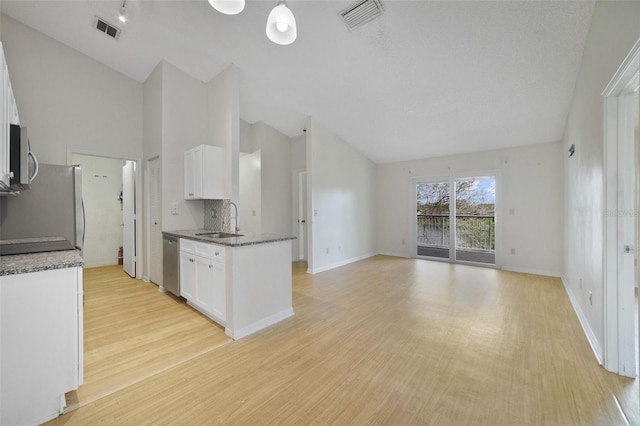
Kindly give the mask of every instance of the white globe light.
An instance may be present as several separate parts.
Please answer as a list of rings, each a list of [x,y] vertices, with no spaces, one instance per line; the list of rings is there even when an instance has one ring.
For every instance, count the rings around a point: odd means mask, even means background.
[[[293,43],[297,36],[296,22],[292,12],[287,6],[284,0],[282,0],[270,13],[267,21],[266,30],[266,34],[270,40],[277,44],[286,45]]]
[[[245,0],[208,0],[211,6],[219,12],[225,14],[230,15],[234,15],[240,13],[244,9],[245,5]]]
[[[287,23],[283,22],[276,22],[276,29],[281,32],[286,32],[289,27],[289,26]]]

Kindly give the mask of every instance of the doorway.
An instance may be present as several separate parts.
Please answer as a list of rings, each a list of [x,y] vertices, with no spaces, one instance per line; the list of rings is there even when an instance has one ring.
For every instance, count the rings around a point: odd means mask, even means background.
[[[491,265],[496,265],[496,196],[496,177],[493,173],[483,175],[414,180],[415,208],[415,249],[416,257],[457,262]]]
[[[293,245],[293,261],[305,261],[308,259],[307,254],[307,181],[307,171],[303,169],[293,171],[292,181],[293,183],[292,188],[293,192],[292,201],[292,214],[293,222],[292,227],[293,235],[297,237]]]
[[[85,238],[83,248],[83,257],[86,267],[93,267],[119,264],[124,265],[126,259],[127,272],[132,278],[136,276],[135,264],[136,246],[136,228],[134,220],[135,210],[135,161],[92,155],[72,153],[71,160],[73,164],[79,164],[82,169],[82,194],[85,213]],[[130,172],[125,175],[123,167]]]

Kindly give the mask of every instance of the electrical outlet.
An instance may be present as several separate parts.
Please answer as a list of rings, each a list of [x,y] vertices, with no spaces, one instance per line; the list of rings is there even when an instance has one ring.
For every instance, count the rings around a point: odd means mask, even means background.
[[[172,204],[171,211],[172,215],[178,215],[179,213],[179,207],[177,203],[173,203],[175,204]]]
[[[509,211],[509,215],[515,215],[515,210],[514,208],[510,208]]]
[[[330,250],[327,246],[326,250],[326,254],[329,254]]]
[[[255,218],[256,214],[256,210],[252,210],[252,216],[254,216]]]
[[[593,303],[592,296],[593,296],[591,291],[589,291],[589,300],[591,307]]]
[[[314,216],[318,216],[318,210],[314,210]]]
[[[513,255],[517,254],[516,253],[516,249],[515,248],[511,248],[510,250],[510,254]]]
[[[341,249],[341,245],[338,246],[338,250],[340,253]]]
[[[405,241],[406,240],[402,239],[402,245],[405,245]]]
[[[579,285],[582,290],[583,287],[583,280],[581,277],[579,280]]]

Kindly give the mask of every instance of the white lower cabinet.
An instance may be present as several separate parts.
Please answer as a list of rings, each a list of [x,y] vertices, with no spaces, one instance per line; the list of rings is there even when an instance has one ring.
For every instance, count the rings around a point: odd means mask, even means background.
[[[77,389],[83,383],[83,312],[82,267],[70,268],[3,276],[0,279],[0,425],[33,425],[43,423],[58,416],[66,405],[65,393]]]
[[[225,259],[225,248],[217,245],[197,242],[192,240],[180,239],[180,282],[181,294],[190,304],[200,311],[223,325],[226,321],[226,302]]]

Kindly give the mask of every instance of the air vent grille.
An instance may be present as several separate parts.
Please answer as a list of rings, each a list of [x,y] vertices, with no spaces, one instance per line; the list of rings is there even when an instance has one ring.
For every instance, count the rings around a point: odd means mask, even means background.
[[[117,40],[119,37],[121,30],[109,23],[105,20],[96,16],[95,19],[95,26],[98,30],[107,35]]]
[[[378,17],[382,14],[383,10],[380,0],[361,0],[353,5],[345,9],[340,13],[348,29],[352,30]]]

